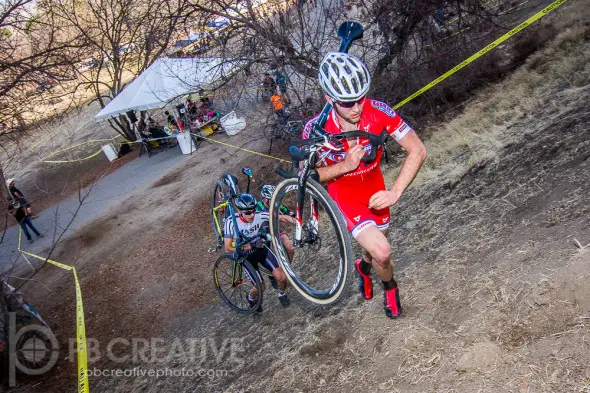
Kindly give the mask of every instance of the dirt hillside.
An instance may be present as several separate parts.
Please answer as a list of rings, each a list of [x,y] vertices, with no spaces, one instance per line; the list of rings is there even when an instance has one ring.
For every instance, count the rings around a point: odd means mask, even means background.
[[[241,317],[222,304],[214,291],[210,268],[216,256],[205,252],[213,240],[208,219],[209,191],[223,169],[237,171],[246,164],[270,181],[275,162],[220,148],[211,153],[218,160],[190,161],[153,185],[152,193],[179,199],[188,210],[169,205],[168,214],[150,209],[149,195],[133,195],[127,205],[113,207],[112,214],[81,230],[78,236],[62,249],[59,260],[77,264],[85,301],[87,335],[100,344],[101,357],[89,365],[91,369],[193,370],[197,375],[90,377],[91,392],[206,392],[381,391],[388,392],[493,391],[522,392],[561,391],[590,391],[590,165],[590,28],[585,21],[583,1],[565,10],[574,15],[549,46],[528,59],[526,64],[502,82],[483,91],[452,120],[424,131],[430,156],[423,171],[392,212],[391,244],[405,312],[402,318],[391,322],[382,313],[382,290],[377,286],[374,301],[364,301],[356,293],[333,307],[314,307],[291,291],[292,307],[283,310],[269,290],[263,314]],[[56,280],[46,291],[30,290],[30,299],[57,332],[64,356],[49,375],[21,380],[20,390],[30,392],[75,392],[77,367],[66,358],[69,338],[74,336],[74,300],[72,279],[49,267],[42,278]],[[156,338],[163,354],[151,360],[131,356],[118,362],[108,358],[107,344],[116,338],[143,343]],[[391,184],[403,155],[400,151],[384,171],[387,184]],[[114,356],[132,355],[131,345],[119,344],[111,348]]]

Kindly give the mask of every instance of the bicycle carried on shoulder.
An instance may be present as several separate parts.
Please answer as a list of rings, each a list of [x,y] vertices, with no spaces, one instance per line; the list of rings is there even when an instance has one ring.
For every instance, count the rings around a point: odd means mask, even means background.
[[[212,272],[216,289],[221,299],[237,312],[248,314],[257,310],[262,304],[264,286],[261,274],[268,276],[271,281],[271,285],[276,288],[277,284],[271,272],[259,263],[258,272],[247,259],[249,253],[241,249],[245,244],[261,241],[268,252],[267,257],[278,259],[271,249],[266,246],[266,242],[270,241],[267,232],[263,231],[254,237],[247,237],[237,229],[236,214],[233,204],[234,199],[240,194],[240,188],[236,177],[230,173],[225,173],[215,185],[211,210],[214,232],[216,236],[217,244],[215,248],[208,249],[210,253],[216,252],[223,247],[223,224],[225,220],[231,219],[237,238],[235,246],[236,251],[223,253],[214,263]],[[249,192],[252,175],[250,168],[243,168],[242,172],[249,178],[246,192]],[[248,301],[248,295],[254,288],[258,294],[254,302]]]
[[[335,153],[343,149],[342,139],[356,138],[369,140],[370,146],[369,152],[361,161],[368,164],[375,159],[378,150],[385,142],[388,135],[385,131],[380,136],[357,130],[333,135],[327,133],[323,128],[333,107],[327,103],[313,126],[313,137],[292,143],[289,149],[292,165],[290,172],[278,167],[275,171],[286,179],[277,185],[270,204],[270,227],[273,246],[279,258],[279,262],[292,286],[305,298],[316,304],[330,304],[337,300],[343,292],[345,284],[353,269],[353,257],[350,238],[344,218],[337,205],[324,188],[310,176],[318,161],[318,153],[325,148]],[[345,22],[339,27],[338,34],[342,40],[340,52],[346,52],[353,40],[362,37],[362,26],[354,22]],[[279,222],[279,208],[282,204],[295,207],[297,224],[293,230]],[[290,261],[280,239],[282,233],[287,234],[292,241],[295,248],[295,255]]]

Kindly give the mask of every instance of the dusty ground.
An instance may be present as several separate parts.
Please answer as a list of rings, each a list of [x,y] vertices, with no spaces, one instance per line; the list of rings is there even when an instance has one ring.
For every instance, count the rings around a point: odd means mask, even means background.
[[[420,177],[392,212],[394,218],[390,235],[405,314],[394,322],[383,317],[380,288],[370,303],[354,295],[333,307],[313,307],[291,292],[294,304],[283,310],[270,292],[262,315],[242,317],[230,311],[216,296],[209,270],[215,257],[205,252],[213,240],[207,215],[211,185],[225,169],[237,171],[246,164],[265,177],[277,163],[207,143],[205,155],[193,157],[162,179],[156,180],[148,194],[131,196],[123,205],[113,207],[110,214],[84,228],[61,249],[56,259],[77,266],[84,297],[87,336],[99,342],[101,357],[90,364],[90,369],[180,369],[205,370],[205,376],[131,377],[90,377],[91,392],[327,391],[509,391],[513,392],[590,391],[590,252],[590,113],[587,106],[590,96],[590,28],[583,26],[564,31],[552,44],[505,81],[486,90],[452,121],[438,126],[427,143],[431,156]],[[48,266],[36,277],[49,285],[45,291],[33,282],[26,287],[28,297],[55,330],[62,347],[62,359],[49,375],[21,380],[20,392],[59,392],[76,390],[76,365],[68,360],[68,338],[75,336],[73,279]],[[143,340],[164,339],[149,348],[161,347],[160,361],[134,359],[118,362],[108,358],[107,345],[115,338]],[[111,351],[117,356],[132,355],[131,345],[119,343]],[[390,184],[403,154],[384,171]],[[263,150],[265,142],[259,141],[252,146]]]

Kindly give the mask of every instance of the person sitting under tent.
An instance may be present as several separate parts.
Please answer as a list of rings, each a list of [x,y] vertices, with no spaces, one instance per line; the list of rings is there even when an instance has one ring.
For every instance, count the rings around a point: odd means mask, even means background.
[[[176,120],[172,114],[171,115],[169,111],[165,111],[164,113],[167,117],[167,121],[169,125],[176,126]]]
[[[194,101],[193,101],[190,99],[188,99],[187,102],[187,109],[189,118],[195,118],[198,110],[198,108]]]

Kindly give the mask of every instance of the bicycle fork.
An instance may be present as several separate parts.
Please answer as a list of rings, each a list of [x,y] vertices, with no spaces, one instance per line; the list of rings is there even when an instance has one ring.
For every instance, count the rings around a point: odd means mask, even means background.
[[[318,232],[319,224],[318,226],[319,217],[315,200],[312,197],[310,202],[311,216],[304,229],[303,220],[303,211],[307,179],[312,166],[311,160],[305,160],[303,166],[298,175],[298,187],[296,211],[296,226],[294,240],[293,242],[294,246],[302,247],[306,243],[313,243]],[[306,236],[304,239],[303,232],[306,228]]]
[[[223,208],[228,206],[228,202],[226,202],[214,207],[211,211],[211,213],[214,218],[215,228],[216,226],[217,232],[217,233],[221,234],[222,233],[222,229],[220,224],[217,218],[217,211]],[[208,249],[208,253],[214,253],[221,249],[223,246],[223,242],[218,237],[218,241],[216,246]]]

